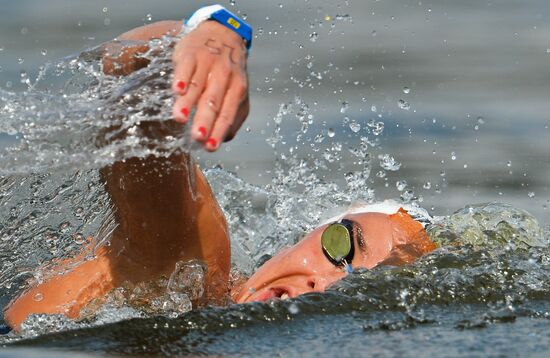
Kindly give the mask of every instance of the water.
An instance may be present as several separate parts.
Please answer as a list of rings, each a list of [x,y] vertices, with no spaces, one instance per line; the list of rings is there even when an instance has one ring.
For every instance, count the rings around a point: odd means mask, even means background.
[[[255,25],[257,36],[250,63],[253,111],[244,131],[216,155],[206,155],[188,142],[185,128],[173,128],[173,136],[159,140],[140,132],[137,124],[145,120],[169,126],[171,95],[166,85],[171,73],[168,58],[158,58],[152,68],[115,81],[99,72],[97,44],[141,23],[173,16],[173,9],[191,5],[167,1],[149,9],[145,3],[87,4],[80,9],[52,4],[47,10],[51,16],[33,15],[32,2],[22,5],[4,4],[18,22],[1,38],[0,139],[0,308],[29,282],[42,280],[52,259],[77,255],[92,235],[101,243],[108,239],[113,226],[111,206],[96,169],[130,156],[165,155],[182,150],[194,152],[210,170],[205,171],[231,227],[233,265],[247,275],[282,247],[294,243],[320,221],[352,203],[394,197],[425,208],[435,215],[447,215],[464,205],[487,201],[503,201],[530,210],[538,219],[505,205],[472,206],[436,223],[430,231],[444,246],[407,268],[384,267],[354,273],[324,294],[311,294],[288,301],[189,310],[185,278],[200,275],[200,266],[187,271],[183,281],[156,282],[165,294],[140,306],[128,299],[136,290],[114,293],[109,304],[76,323],[60,317],[33,317],[21,337],[13,334],[0,338],[10,348],[0,356],[43,354],[45,349],[91,353],[177,355],[195,354],[312,356],[321,354],[402,356],[435,355],[543,355],[548,349],[549,290],[548,175],[548,135],[547,72],[547,3],[542,1],[514,2],[441,2],[436,6],[413,1],[317,2],[282,2],[269,5],[242,0],[233,4]],[[153,46],[166,47],[168,39]]]

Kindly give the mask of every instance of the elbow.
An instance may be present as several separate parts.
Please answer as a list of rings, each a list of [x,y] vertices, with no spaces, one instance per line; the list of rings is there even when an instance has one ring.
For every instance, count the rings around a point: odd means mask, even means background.
[[[150,61],[138,55],[145,53],[148,49],[148,46],[144,44],[140,45],[126,46],[119,41],[108,43],[105,48],[102,59],[102,70],[106,75],[119,76],[125,76],[141,68],[147,67]]]

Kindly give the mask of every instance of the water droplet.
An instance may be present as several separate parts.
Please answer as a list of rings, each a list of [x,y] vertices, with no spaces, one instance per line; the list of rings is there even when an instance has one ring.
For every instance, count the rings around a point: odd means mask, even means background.
[[[288,308],[289,313],[294,315],[299,313],[301,311],[296,303],[293,303],[289,305]]]
[[[374,120],[370,120],[367,125],[371,130],[373,134],[377,136],[381,134],[383,132],[384,128],[384,123],[382,122],[375,122]]]
[[[309,35],[309,40],[312,42],[316,42],[319,36],[317,32],[314,32]]]
[[[377,107],[374,105],[371,106],[371,111],[375,113],[377,112]]]
[[[2,46],[0,46],[0,52],[4,51],[4,47]]]
[[[403,93],[405,94],[409,94],[410,92],[410,88],[408,87],[404,87],[403,89]]]
[[[396,182],[396,187],[398,191],[403,191],[407,186],[407,182],[405,180],[401,180]]]
[[[325,137],[323,134],[319,134],[315,136],[314,141],[316,143],[320,143],[324,141]]]
[[[33,297],[34,301],[39,302],[43,300],[43,295],[40,293],[36,293]]]
[[[532,192],[532,191],[528,193],[528,197],[530,198],[534,198],[535,196],[535,192]]]
[[[230,4],[231,6],[235,6],[236,4],[236,0],[230,0]]]
[[[507,161],[506,165],[508,166],[506,167],[511,167],[512,163],[511,161]]]
[[[103,7],[102,11],[103,13],[107,13],[108,11],[108,7]]]
[[[401,163],[397,162],[391,155],[387,154],[381,154],[377,157],[380,161],[380,165],[383,169],[391,171],[396,171],[400,169],[401,165]]]
[[[341,104],[340,112],[342,113],[346,113],[348,111],[349,107],[349,102],[345,101],[344,100]]]
[[[402,200],[407,203],[413,200],[414,198],[414,192],[411,190],[407,190],[403,192],[400,197],[401,197]]]
[[[451,160],[453,160],[453,161],[457,159],[457,157],[455,153],[456,152],[451,152]]]
[[[371,32],[371,36],[374,37],[377,35],[377,32],[378,31],[374,30]]]
[[[328,137],[333,138],[335,136],[335,132],[333,128],[329,128],[327,132]]]
[[[424,183],[423,188],[427,190],[431,189],[432,184],[430,183],[432,182],[428,181]]]
[[[404,100],[402,99],[401,98],[398,102],[398,107],[403,110],[410,110],[410,104]]]
[[[47,49],[42,49],[41,54],[44,56],[48,55],[47,54]]]
[[[546,51],[547,54],[550,54],[550,49],[549,47]]]
[[[22,35],[26,35],[28,32],[28,28],[26,27],[22,27],[24,28],[21,28],[20,32]]]
[[[355,133],[358,133],[361,129],[361,125],[357,122],[354,119],[349,125],[350,129]]]
[[[18,64],[23,64],[24,62],[24,58],[18,58]]]

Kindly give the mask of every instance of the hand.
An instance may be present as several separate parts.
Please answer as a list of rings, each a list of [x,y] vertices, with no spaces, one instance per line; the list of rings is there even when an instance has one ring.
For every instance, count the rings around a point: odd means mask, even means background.
[[[243,39],[237,34],[223,25],[213,21],[206,21],[179,41],[175,48],[173,56],[174,70],[173,90],[177,94],[173,110],[174,117],[178,122],[186,123],[192,110],[196,108],[191,134],[194,139],[204,143],[205,148],[210,151],[216,151],[219,147],[221,142],[232,139],[246,118],[249,111],[248,88],[248,81],[246,69],[246,48]]]

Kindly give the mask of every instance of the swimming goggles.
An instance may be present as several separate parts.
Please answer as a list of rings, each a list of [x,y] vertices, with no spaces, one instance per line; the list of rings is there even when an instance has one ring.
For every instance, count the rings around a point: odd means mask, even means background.
[[[323,252],[330,261],[337,266],[343,266],[348,273],[352,272],[351,264],[354,254],[354,221],[343,219],[338,222],[330,224],[323,232],[321,238],[321,244]]]

